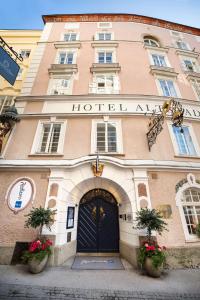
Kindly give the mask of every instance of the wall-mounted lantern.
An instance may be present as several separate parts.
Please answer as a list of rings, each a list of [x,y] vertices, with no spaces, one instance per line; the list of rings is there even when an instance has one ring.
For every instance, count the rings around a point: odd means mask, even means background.
[[[156,141],[157,135],[161,132],[163,128],[163,124],[166,117],[166,115],[171,116],[172,125],[176,127],[180,127],[180,131],[183,132],[182,126],[183,122],[184,110],[180,102],[176,101],[173,99],[164,102],[161,113],[159,114],[154,111],[153,112],[150,118],[148,128],[149,126],[149,130],[147,133],[147,138],[149,150],[150,151],[152,146]]]
[[[5,139],[8,133],[11,132],[12,128],[14,127],[15,123],[20,121],[20,118],[18,114],[17,110],[14,105],[9,107],[0,115],[0,154],[1,154],[3,146],[4,139]]]

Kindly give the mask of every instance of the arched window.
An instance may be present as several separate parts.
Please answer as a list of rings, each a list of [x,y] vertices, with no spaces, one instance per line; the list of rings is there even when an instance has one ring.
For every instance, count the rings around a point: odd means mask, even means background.
[[[182,193],[181,202],[184,215],[189,235],[195,234],[196,232],[195,228],[198,223],[200,223],[200,189],[196,188],[188,188]]]
[[[160,45],[158,41],[158,40],[153,37],[149,36],[146,36],[142,39],[144,40],[144,44],[148,46],[159,47],[160,47]]]

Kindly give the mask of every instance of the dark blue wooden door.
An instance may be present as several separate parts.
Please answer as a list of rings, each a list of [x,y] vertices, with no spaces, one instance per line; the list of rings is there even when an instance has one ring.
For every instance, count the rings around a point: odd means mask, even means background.
[[[80,204],[79,209],[78,227],[77,240],[77,252],[119,252],[119,235],[118,212],[118,207],[115,201],[111,202],[107,199],[101,195],[97,195],[90,200]]]

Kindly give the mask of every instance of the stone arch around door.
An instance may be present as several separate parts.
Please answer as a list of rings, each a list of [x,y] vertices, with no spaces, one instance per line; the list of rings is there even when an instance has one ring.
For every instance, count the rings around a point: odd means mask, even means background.
[[[96,189],[91,190],[84,195],[80,201],[79,206],[78,222],[77,235],[77,252],[99,252],[103,253],[108,252],[119,252],[119,222],[118,205],[116,200],[113,195],[109,192],[103,189]]]

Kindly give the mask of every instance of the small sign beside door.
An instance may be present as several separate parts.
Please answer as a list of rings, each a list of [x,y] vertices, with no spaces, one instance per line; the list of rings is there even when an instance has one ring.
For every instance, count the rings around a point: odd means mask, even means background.
[[[19,178],[13,183],[11,185],[8,190],[6,197],[6,198],[8,205],[9,208],[16,213],[24,209],[29,203],[29,202],[33,200],[34,192],[34,185],[31,179],[27,178]]]
[[[74,227],[74,217],[75,207],[68,207],[67,214],[67,220],[66,229],[69,229]]]

